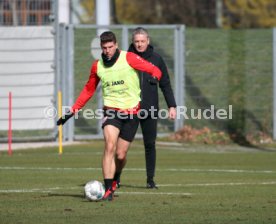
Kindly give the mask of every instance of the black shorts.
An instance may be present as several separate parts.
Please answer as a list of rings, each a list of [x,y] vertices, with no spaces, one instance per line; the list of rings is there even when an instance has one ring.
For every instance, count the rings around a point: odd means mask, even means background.
[[[116,127],[120,130],[119,137],[129,142],[132,142],[134,138],[138,128],[139,124],[139,120],[136,114],[127,114],[114,110],[104,110],[104,116],[102,126],[103,129],[106,125],[111,125]]]

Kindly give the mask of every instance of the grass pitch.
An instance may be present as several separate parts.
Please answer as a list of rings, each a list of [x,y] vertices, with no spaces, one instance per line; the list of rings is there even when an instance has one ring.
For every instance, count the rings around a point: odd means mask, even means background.
[[[1,152],[0,157],[0,224],[17,223],[39,224],[49,223],[95,223],[99,224],[118,223],[122,224],[127,223],[173,223],[202,223],[207,224],[232,223],[276,223],[276,153],[233,146],[224,147],[208,146],[204,147],[187,145],[177,146],[165,146],[158,145],[156,179],[159,186],[159,190],[150,190],[145,188],[145,175],[144,150],[141,141],[134,141],[128,155],[128,163],[122,175],[122,186],[116,193],[114,202],[88,202],[83,195],[83,185],[93,178],[102,181],[101,162],[103,141],[96,141],[90,144],[64,147],[63,155],[58,155],[58,148],[50,148],[16,151],[9,157],[6,152]]]

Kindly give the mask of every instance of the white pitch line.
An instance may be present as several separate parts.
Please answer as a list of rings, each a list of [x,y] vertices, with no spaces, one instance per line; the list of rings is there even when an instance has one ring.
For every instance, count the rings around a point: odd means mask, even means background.
[[[241,182],[233,183],[235,182],[225,183],[209,183],[191,184],[159,184],[156,186],[161,187],[186,187],[203,186],[232,186],[249,185],[276,185],[276,181],[272,181],[270,182],[258,182],[260,183],[255,182],[249,183],[251,182]]]
[[[35,189],[20,189],[4,190],[0,190],[0,193],[51,193],[58,190],[78,189],[80,189],[76,187],[68,188],[55,187],[55,188]],[[177,195],[190,196],[193,194],[189,193],[185,193],[167,192],[116,192],[116,194],[125,194],[142,195]]]
[[[156,169],[156,171],[165,172],[165,171],[172,172],[215,172],[234,173],[276,173],[276,171],[270,170],[249,170],[221,169],[183,169],[170,168],[166,169]],[[70,170],[68,171],[75,170],[89,170],[87,171],[93,170],[100,171],[103,169],[99,168],[87,167],[81,168],[67,167],[61,168],[63,167],[0,167],[0,170],[37,170],[35,171],[44,170],[61,170],[65,171]],[[125,168],[124,171],[145,171],[145,169],[143,168]]]
[[[117,194],[125,194],[140,195],[177,195],[190,196],[195,194],[189,193],[183,193],[167,192],[115,192],[115,196]]]
[[[70,170],[68,171],[75,170],[100,170],[101,172],[102,168],[80,168],[66,167],[62,168],[64,167],[0,167],[0,170],[35,170],[39,171],[40,169],[40,171],[47,170],[61,170],[65,171]]]
[[[190,184],[159,184],[156,186],[161,187],[191,187],[200,186],[204,187],[213,186],[231,186],[252,185],[276,185],[276,181],[271,181],[269,182],[247,182],[241,183],[243,182],[239,182],[233,183],[235,182],[223,183],[210,183]],[[56,191],[72,190],[81,189],[81,187],[51,187],[53,188],[49,188],[21,189],[0,189],[0,193],[50,193]],[[185,196],[194,195],[191,193],[184,193],[178,192],[180,193],[172,192],[132,192],[116,191],[116,194],[143,194],[148,195],[146,194],[153,195],[187,195]],[[133,187],[142,187],[137,185],[138,186],[133,185]]]
[[[54,187],[50,188],[43,188],[27,189],[9,189],[5,190],[3,189],[1,190],[0,188],[0,193],[50,193],[54,191],[61,190],[66,190],[75,189],[79,189],[76,187],[65,188],[59,187]]]
[[[185,172],[217,172],[234,173],[276,173],[276,171],[266,170],[241,170],[229,169],[231,170],[225,169],[166,169],[162,171],[166,171]]]
[[[52,191],[47,190],[43,190],[37,191],[39,190],[35,190],[29,189],[31,190],[25,189],[15,189],[13,190],[0,190],[0,193],[51,193]]]

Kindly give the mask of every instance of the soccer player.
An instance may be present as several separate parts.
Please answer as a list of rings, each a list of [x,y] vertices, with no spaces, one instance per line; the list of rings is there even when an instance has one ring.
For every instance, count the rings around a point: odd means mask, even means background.
[[[82,108],[93,95],[100,80],[102,85],[104,109],[104,117],[102,123],[103,132],[105,143],[105,147],[102,160],[102,167],[104,182],[106,190],[103,200],[112,201],[115,188],[111,188],[117,164],[125,164],[127,152],[130,144],[133,140],[139,124],[139,120],[137,118],[137,114],[140,108],[140,93],[139,78],[136,70],[146,72],[152,75],[153,79],[160,80],[162,73],[157,67],[143,59],[139,56],[133,53],[119,50],[114,32],[107,31],[100,35],[100,40],[102,52],[102,58],[95,61],[92,65],[89,79],[74,104],[71,108],[69,113],[62,117],[57,121],[57,125],[63,125],[75,113]],[[115,165],[115,152],[117,155],[117,160]]]
[[[143,116],[143,119],[140,119],[140,123],[142,131],[143,138],[145,151],[146,171],[147,177],[147,183],[146,187],[150,189],[157,189],[154,179],[155,174],[156,158],[156,148],[155,144],[157,135],[157,126],[158,106],[158,84],[155,79],[153,79],[151,75],[146,72],[140,72],[141,94],[141,110],[146,111],[148,116]],[[159,54],[155,52],[153,47],[150,43],[150,38],[147,30],[141,27],[137,27],[132,34],[132,43],[129,48],[128,52],[133,52],[137,54],[146,60],[150,62],[156,66],[161,70],[162,74],[159,84],[159,86],[162,91],[168,107],[169,109],[169,119],[176,119],[176,104],[171,85],[170,80],[165,62]],[[120,176],[121,174],[118,170],[115,175],[115,178],[117,178],[117,186],[120,187]],[[151,109],[155,113],[150,112]]]

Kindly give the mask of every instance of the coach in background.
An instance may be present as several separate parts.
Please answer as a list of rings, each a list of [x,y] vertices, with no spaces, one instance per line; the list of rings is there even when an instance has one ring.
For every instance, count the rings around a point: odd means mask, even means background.
[[[146,169],[147,179],[147,188],[153,189],[157,187],[154,181],[156,161],[156,149],[157,125],[157,118],[159,106],[158,105],[158,82],[153,79],[151,75],[145,72],[139,72],[140,79],[141,93],[141,109],[146,110],[148,115],[145,119],[140,119],[140,123],[142,131],[145,150]],[[162,91],[169,109],[169,119],[176,119],[176,104],[171,85],[169,76],[166,65],[164,61],[160,55],[155,52],[153,47],[150,43],[150,38],[147,30],[141,27],[138,27],[133,31],[132,36],[132,43],[127,51],[132,52],[137,54],[159,68],[162,72],[162,76],[159,83],[159,86]],[[120,183],[120,173],[116,173],[115,178],[117,177],[117,187]],[[150,109],[154,108],[155,113],[153,117],[151,115]]]

